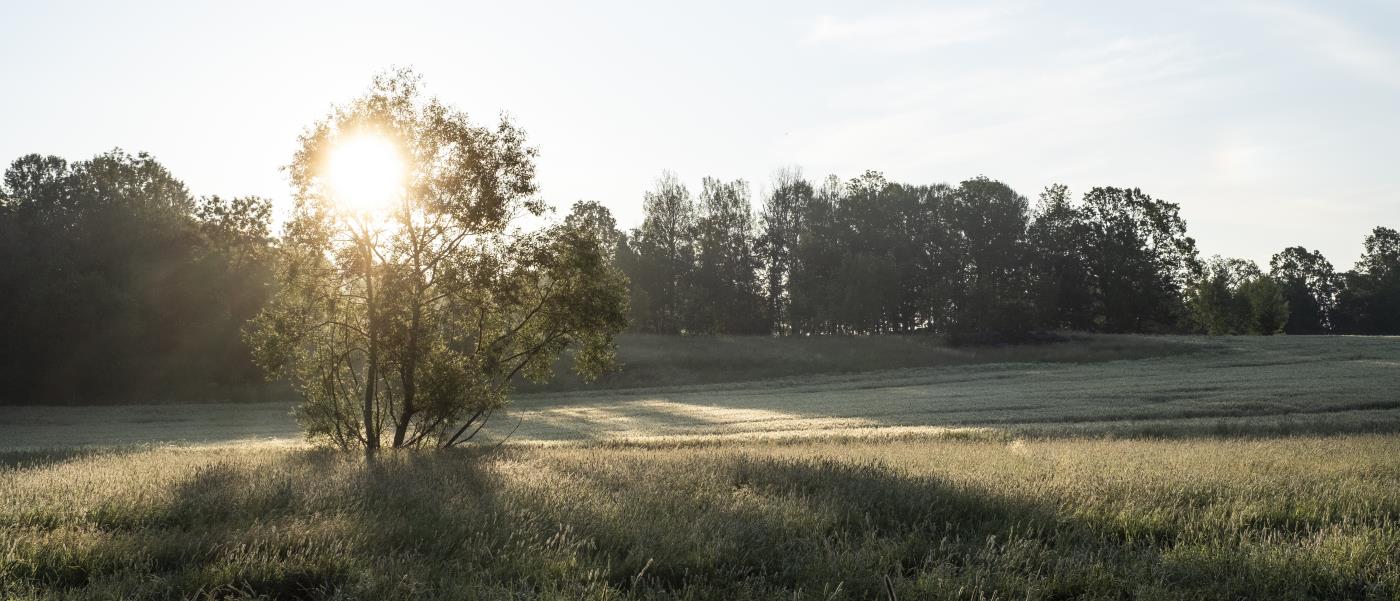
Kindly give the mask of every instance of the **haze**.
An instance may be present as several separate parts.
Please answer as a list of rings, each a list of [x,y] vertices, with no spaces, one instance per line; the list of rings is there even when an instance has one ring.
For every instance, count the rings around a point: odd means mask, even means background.
[[[1051,182],[1065,182],[1077,193],[1096,185],[1134,186],[1179,204],[1203,253],[1267,260],[1289,244],[1318,249],[1344,270],[1361,254],[1360,241],[1373,226],[1399,223],[1395,141],[1400,135],[1400,8],[1391,3],[1174,3],[1146,9],[1110,3],[990,3],[974,8],[933,5],[813,2],[709,3],[703,8],[558,3],[433,5],[414,3],[142,3],[11,3],[0,20],[0,79],[8,83],[0,99],[0,154],[6,162],[31,151],[82,159],[112,147],[151,152],[199,194],[262,195],[284,204],[290,192],[279,167],[289,162],[297,131],[325,113],[330,102],[360,93],[371,75],[393,65],[412,66],[424,75],[430,90],[486,121],[500,110],[512,113],[541,151],[539,178],[543,194],[559,207],[579,198],[601,200],[627,228],[640,222],[642,194],[665,168],[695,186],[701,176],[748,179],[759,194],[775,168],[798,164],[813,178],[834,172],[845,179],[874,168],[901,182],[955,181],[982,174],[1005,181],[1030,198]]]

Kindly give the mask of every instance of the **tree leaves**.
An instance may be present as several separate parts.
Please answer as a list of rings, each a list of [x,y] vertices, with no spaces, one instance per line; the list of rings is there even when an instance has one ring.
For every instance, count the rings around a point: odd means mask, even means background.
[[[557,358],[569,348],[578,348],[577,367],[588,377],[612,366],[612,336],[627,324],[627,282],[612,264],[611,217],[601,205],[581,204],[562,224],[527,232],[511,226],[520,215],[542,216],[546,205],[534,196],[534,149],[525,145],[524,132],[504,118],[495,128],[475,126],[464,114],[422,94],[419,79],[402,70],[376,78],[367,94],[337,109],[306,131],[290,168],[297,206],[281,248],[279,291],[250,331],[268,367],[288,373],[304,400],[299,414],[310,437],[342,447],[375,446],[382,436],[393,447],[458,444],[506,401],[517,378],[547,379]],[[368,127],[405,150],[408,174],[402,195],[379,221],[340,208],[321,176],[319,164],[336,142]]]

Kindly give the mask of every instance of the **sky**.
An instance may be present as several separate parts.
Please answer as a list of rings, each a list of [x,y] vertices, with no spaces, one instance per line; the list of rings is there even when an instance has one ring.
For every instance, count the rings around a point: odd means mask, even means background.
[[[980,175],[1002,180],[1033,201],[1044,186],[1059,182],[1079,194],[1095,186],[1133,187],[1178,205],[1203,253],[1255,259],[1264,267],[1272,253],[1293,244],[1320,250],[1341,270],[1353,265],[1366,234],[1377,225],[1400,228],[1400,2],[1181,1],[1168,3],[1044,1],[942,3],[812,2],[210,2],[2,2],[0,20],[0,161],[40,152],[79,161],[114,147],[151,153],[198,195],[262,195],[285,207],[291,194],[284,172],[302,130],[366,89],[374,73],[409,66],[421,73],[428,91],[486,124],[506,112],[539,148],[538,177],[542,196],[560,208],[584,198],[610,206],[623,228],[639,224],[643,194],[664,170],[675,171],[695,191],[704,176],[750,181],[757,207],[776,169],[798,166],[811,178],[851,178],[871,168],[906,183],[953,183]]]

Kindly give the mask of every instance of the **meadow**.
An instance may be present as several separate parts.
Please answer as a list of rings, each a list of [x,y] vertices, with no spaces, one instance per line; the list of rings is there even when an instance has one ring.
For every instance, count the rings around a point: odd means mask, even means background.
[[[281,405],[148,406],[123,414],[34,408],[4,409],[0,458],[0,598],[266,599],[1398,599],[1400,586],[1400,340],[1380,338],[1191,338],[1089,337],[1051,345],[961,350],[928,343],[917,357],[878,371],[835,370],[852,355],[923,342],[851,340],[800,360],[767,341],[706,340],[712,361],[723,366],[743,347],[748,370],[727,381],[703,362],[679,363],[649,338],[622,350],[634,371],[588,390],[537,390],[521,397],[498,428],[521,427],[500,449],[383,455],[372,461],[300,444]],[[133,431],[149,442],[90,433]]]
[[[1368,433],[1400,432],[1400,339],[1377,337],[1211,337],[1079,336],[1054,344],[959,348],[918,337],[779,338],[627,336],[618,351],[625,368],[590,386],[566,377],[546,387],[527,387],[485,432],[484,440],[535,443],[619,443],[657,441],[674,445],[688,440],[817,437],[834,433],[974,435],[981,436],[1179,436]],[[287,402],[159,404],[118,407],[0,407],[0,450],[151,443],[295,442],[301,438]]]

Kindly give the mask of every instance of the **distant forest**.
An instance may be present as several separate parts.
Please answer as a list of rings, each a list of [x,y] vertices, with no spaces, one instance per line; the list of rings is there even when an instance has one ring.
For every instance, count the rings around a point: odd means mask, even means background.
[[[780,172],[756,211],[746,182],[705,178],[694,195],[676,176],[666,173],[644,197],[645,218],[639,228],[622,233],[607,209],[597,202],[578,202],[575,212],[613,246],[613,260],[630,278],[632,329],[650,333],[780,335],[933,334],[957,343],[1017,342],[1051,331],[1237,334],[1400,334],[1400,234],[1384,226],[1373,229],[1353,270],[1339,273],[1322,254],[1295,245],[1274,254],[1267,271],[1245,259],[1200,258],[1177,207],[1134,188],[1092,188],[1076,201],[1062,184],[1045,188],[1034,205],[1002,182],[980,177],[956,184],[911,185],[889,181],[875,171],[845,182],[833,177],[814,183],[791,170]],[[0,403],[83,403],[250,398],[262,388],[241,331],[269,297],[275,246],[270,201],[258,198],[196,197],[151,156],[117,150],[74,164],[54,156],[27,155],[11,163],[0,191]]]
[[[1136,188],[1093,187],[1076,202],[1065,185],[1050,185],[1034,204],[1003,183],[983,177],[951,184],[914,185],[892,182],[873,170],[846,182],[832,176],[816,185],[796,171],[780,172],[755,215],[747,183],[706,178],[695,196],[673,175],[665,174],[645,196],[643,224],[617,239],[616,261],[631,280],[633,328],[646,332],[705,334],[845,334],[930,333],[945,335],[954,343],[1013,342],[1043,331],[1063,329],[1117,333],[1294,334],[1400,334],[1400,233],[1378,226],[1365,240],[1357,269],[1339,274],[1321,253],[1294,245],[1274,254],[1266,272],[1249,260],[1214,257],[1202,261],[1176,204],[1156,199]]]

